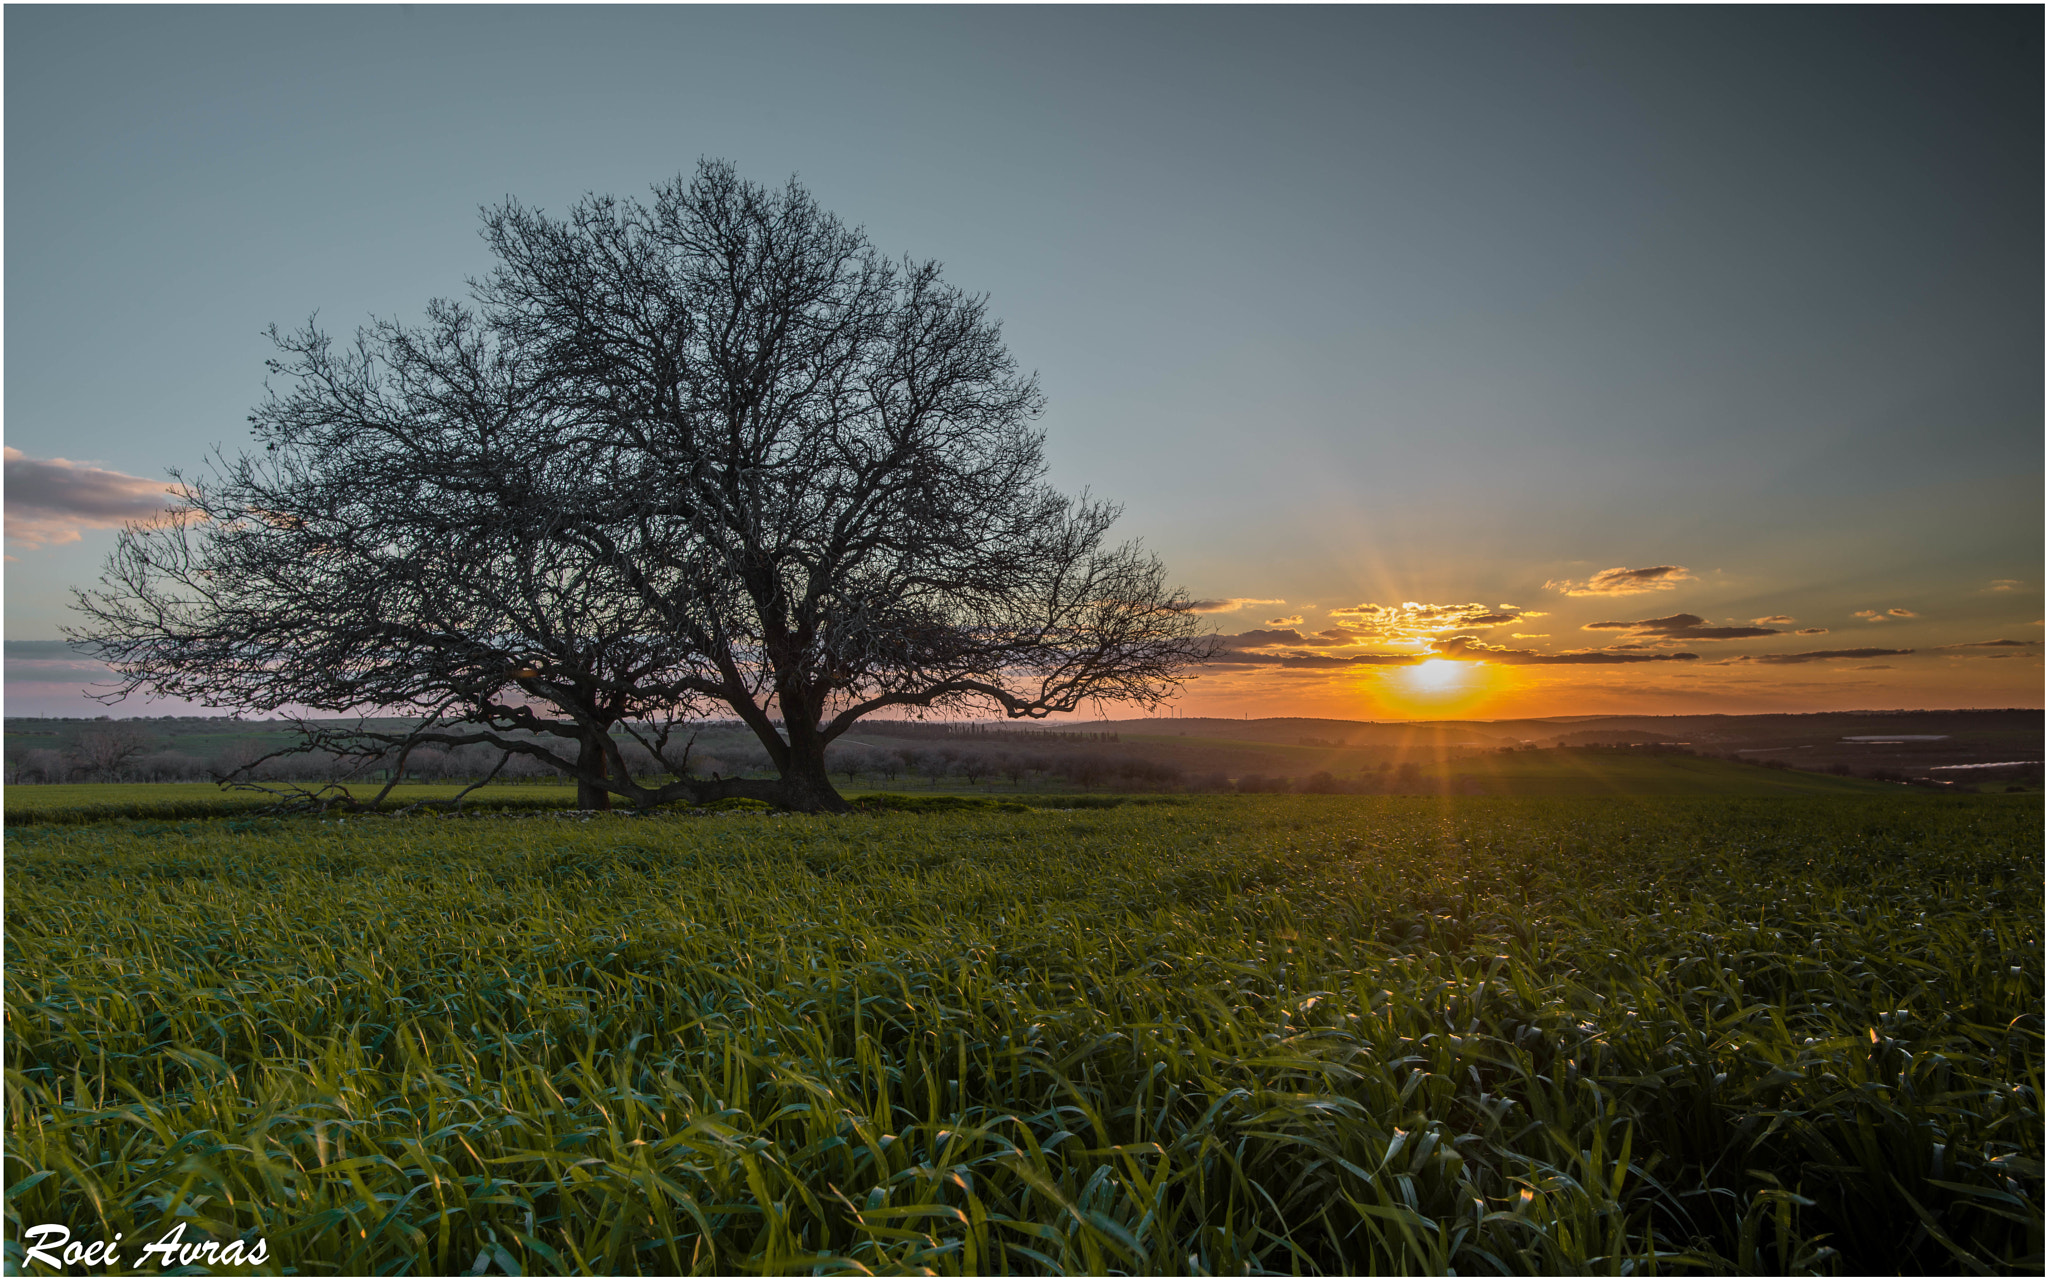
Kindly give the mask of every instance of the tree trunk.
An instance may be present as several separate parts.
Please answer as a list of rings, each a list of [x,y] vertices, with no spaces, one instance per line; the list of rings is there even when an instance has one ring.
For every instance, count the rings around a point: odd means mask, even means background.
[[[778,803],[791,811],[844,813],[851,811],[851,807],[832,785],[825,768],[823,743],[809,743],[813,750],[800,750],[793,747],[780,779]]]
[[[604,737],[587,733],[582,739],[577,763],[581,773],[602,778],[608,777],[608,767],[604,749]],[[611,793],[600,785],[589,781],[587,777],[579,776],[577,780],[577,809],[582,810],[611,810]]]

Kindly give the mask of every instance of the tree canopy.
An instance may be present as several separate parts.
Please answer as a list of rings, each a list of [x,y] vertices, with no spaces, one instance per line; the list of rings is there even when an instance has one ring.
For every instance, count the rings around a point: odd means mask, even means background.
[[[139,691],[248,710],[413,715],[405,735],[358,726],[351,739],[367,750],[481,742],[539,758],[577,779],[585,805],[749,796],[804,810],[844,807],[825,775],[824,748],[866,714],[936,710],[1037,718],[1100,700],[1158,704],[1207,650],[1185,598],[1139,545],[1106,543],[1116,507],[1047,485],[1036,381],[1020,374],[983,299],[944,283],[936,263],[887,259],[795,184],[766,190],[712,161],[640,201],[588,196],[560,220],[509,201],[483,215],[497,265],[464,302],[434,300],[418,326],[379,320],[342,346],[314,327],[277,331],[271,391],[249,419],[258,447],[182,480],[181,510],[124,531],[74,633],[122,675],[116,697]],[[729,712],[754,730],[781,775],[775,780],[693,777],[685,732],[692,719]],[[638,782],[622,746],[636,739],[651,753],[655,776]]]

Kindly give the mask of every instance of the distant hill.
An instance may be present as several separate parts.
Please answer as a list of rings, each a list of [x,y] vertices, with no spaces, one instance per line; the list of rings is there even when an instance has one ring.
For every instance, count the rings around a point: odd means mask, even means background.
[[[1752,762],[1789,764],[1806,771],[1847,770],[1860,775],[1888,774],[1944,781],[1969,781],[1980,768],[2033,767],[2037,776],[2043,758],[2044,712],[2032,709],[1877,710],[1802,714],[1654,716],[1646,715],[1571,716],[1489,721],[1379,722],[1297,718],[1242,720],[1188,717],[1092,722],[1087,728],[1114,732],[1128,742],[1157,742],[1164,739],[1319,749],[1341,753],[1425,755],[1509,747],[1674,746],[1699,754],[1731,757]]]

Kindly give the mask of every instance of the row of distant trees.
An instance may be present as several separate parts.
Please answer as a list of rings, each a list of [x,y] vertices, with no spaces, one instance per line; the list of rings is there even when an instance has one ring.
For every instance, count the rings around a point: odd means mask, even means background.
[[[263,745],[241,742],[208,756],[166,748],[119,729],[87,734],[68,748],[34,748],[7,762],[7,783],[211,781],[231,773],[254,782],[361,780],[382,782],[397,765],[396,752],[374,760],[310,751],[266,759]],[[962,750],[950,747],[872,748],[853,744],[831,751],[827,767],[851,784],[877,785],[905,781],[987,783],[1058,782],[1085,787],[1176,788],[1185,782],[1182,769],[1157,762],[1098,753]],[[403,762],[406,781],[474,780],[493,773],[500,782],[562,781],[561,773],[529,757],[513,755],[500,766],[500,751],[477,744],[443,749],[415,747]],[[715,752],[693,754],[690,773],[700,777],[747,777],[773,773],[766,751],[744,741],[721,743]],[[661,765],[635,743],[623,743],[619,748],[637,773],[659,774]]]
[[[1193,774],[1172,764],[1101,751],[1034,751],[939,741],[890,746],[839,744],[828,754],[828,768],[851,785],[884,786],[908,782],[986,784],[1053,784],[1092,788],[1221,792],[1385,793],[1433,789],[1434,777],[1412,762],[1341,778],[1323,771],[1302,779],[1254,774],[1233,778],[1219,772]],[[7,764],[8,783],[207,781],[231,774],[257,782],[362,780],[382,781],[397,764],[396,753],[375,761],[314,751],[266,757],[266,745],[255,741],[237,742],[209,756],[165,748],[161,741],[122,725],[86,733],[67,747],[30,750]],[[501,764],[498,750],[478,744],[442,749],[415,747],[404,760],[405,779],[426,782],[474,780],[496,772],[497,781],[513,783],[561,779],[558,771],[518,754]],[[745,740],[726,739],[692,757],[692,774],[705,777],[745,777],[774,771],[765,751]],[[657,772],[658,761],[637,758],[637,743],[620,747],[638,771]]]
[[[906,742],[902,745],[834,744],[826,766],[849,785],[875,787],[904,783],[1038,784],[1133,790],[1327,794],[1408,794],[1441,791],[1449,781],[1416,761],[1384,761],[1349,775],[1321,771],[1302,777],[1192,772],[1177,766],[1109,751],[1024,749],[963,736]],[[30,750],[7,764],[6,781],[11,784],[92,781],[162,782],[211,780],[232,773],[257,781],[384,780],[398,764],[395,751],[373,761],[313,751],[264,758],[268,748],[258,740],[237,742],[209,756],[166,748],[162,740],[122,724],[87,732],[65,747]],[[429,782],[477,780],[496,771],[497,782],[562,781],[561,773],[530,757],[515,754],[500,764],[501,752],[482,743],[448,748],[415,747],[403,763],[406,780]],[[747,739],[722,736],[691,756],[691,774],[706,778],[771,775],[775,768],[764,749]],[[1789,762],[1660,746],[1576,748],[1637,754],[1705,755],[1766,768],[1793,768]],[[1894,770],[1830,764],[1814,771],[1898,781],[1918,781]],[[629,741],[619,748],[636,772],[658,774],[661,763]],[[2039,781],[2040,765],[1984,772],[1998,775],[1958,781]]]
[[[255,781],[329,781],[351,776],[379,777],[378,770],[395,765],[395,758],[369,762],[317,751],[281,756],[273,755],[271,745],[258,740],[236,741],[212,753],[196,753],[167,746],[160,738],[123,724],[86,732],[64,746],[31,749],[6,762],[5,780],[9,785],[76,782],[160,782],[213,781],[232,773]],[[485,776],[498,764],[499,753],[485,746],[469,746],[445,750],[415,749],[406,763],[406,777],[420,780],[440,780]],[[498,774],[501,779],[554,777],[556,772],[527,759],[514,756]]]

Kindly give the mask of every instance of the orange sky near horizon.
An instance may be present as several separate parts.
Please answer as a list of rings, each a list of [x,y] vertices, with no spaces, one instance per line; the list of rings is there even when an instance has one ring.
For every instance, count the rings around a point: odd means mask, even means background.
[[[1232,718],[1298,717],[1379,721],[1458,719],[1487,720],[1606,714],[1661,715],[1803,713],[1847,710],[2041,708],[2043,663],[2038,655],[2001,664],[2002,680],[1985,680],[1983,671],[1960,666],[1932,666],[1912,680],[1885,682],[1848,670],[1828,679],[1776,680],[1717,670],[1618,679],[1610,672],[1531,671],[1470,662],[1471,675],[1439,690],[1419,691],[1399,681],[1399,668],[1336,674],[1297,672],[1197,676],[1164,714]],[[1111,709],[1113,719],[1129,712]]]
[[[1727,594],[1679,567],[1668,565],[1547,583],[1543,607],[1417,604],[1293,608],[1278,600],[1206,600],[1229,664],[1201,668],[1167,714],[1379,720],[1494,719],[1590,714],[1792,713],[1868,709],[2042,707],[2043,669],[2038,595],[2011,581],[1994,581],[1942,598],[1855,609],[1849,599],[1795,615],[1718,616]]]

